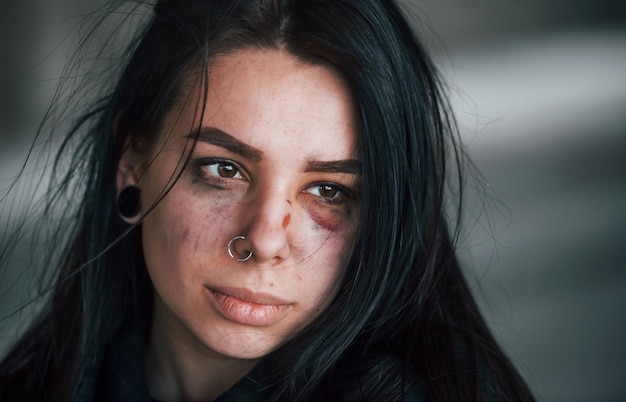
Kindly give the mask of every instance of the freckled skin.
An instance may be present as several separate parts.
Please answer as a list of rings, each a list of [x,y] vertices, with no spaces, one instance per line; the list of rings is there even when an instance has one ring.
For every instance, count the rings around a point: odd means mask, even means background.
[[[188,238],[190,230],[187,228],[186,228],[181,232],[180,237],[181,244],[183,242]]]

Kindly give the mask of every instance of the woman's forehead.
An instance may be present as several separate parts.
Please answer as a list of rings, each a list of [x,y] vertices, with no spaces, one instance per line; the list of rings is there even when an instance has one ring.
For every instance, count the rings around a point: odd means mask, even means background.
[[[211,130],[216,129],[236,138],[261,150],[277,145],[289,150],[325,155],[330,158],[355,158],[358,143],[352,97],[342,77],[329,67],[303,62],[286,52],[279,50],[242,50],[219,56],[213,59],[207,73],[208,81],[206,86],[198,75],[203,72],[197,70],[188,77],[181,86],[178,100],[166,120],[165,130],[176,130],[179,135],[189,135],[184,131]]]

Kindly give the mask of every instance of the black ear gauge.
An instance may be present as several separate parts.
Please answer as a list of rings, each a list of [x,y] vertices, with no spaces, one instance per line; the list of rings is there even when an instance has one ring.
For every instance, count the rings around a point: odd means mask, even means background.
[[[127,219],[131,219],[137,216],[141,209],[141,204],[140,200],[141,194],[140,190],[137,186],[133,185],[129,185],[121,190],[118,196],[117,203],[117,207],[119,212],[122,217]]]

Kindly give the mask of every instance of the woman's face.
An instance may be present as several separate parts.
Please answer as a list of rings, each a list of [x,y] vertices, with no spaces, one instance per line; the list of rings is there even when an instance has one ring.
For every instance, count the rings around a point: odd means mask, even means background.
[[[304,63],[281,50],[242,50],[213,59],[209,73],[209,87],[204,111],[199,93],[188,85],[189,96],[183,96],[166,116],[160,141],[138,164],[137,183],[142,193],[142,212],[146,212],[180,172],[172,188],[142,222],[143,244],[147,267],[155,288],[155,327],[179,340],[219,355],[247,359],[258,358],[272,351],[320,315],[335,297],[352,250],[359,210],[359,159],[354,111],[351,97],[341,77],[330,68]],[[195,148],[192,141],[199,118],[202,126]],[[232,242],[233,259],[227,252],[228,241],[239,235],[246,237]],[[234,258],[247,256],[250,250],[253,254],[249,261],[239,262]],[[181,155],[190,161],[180,173]]]

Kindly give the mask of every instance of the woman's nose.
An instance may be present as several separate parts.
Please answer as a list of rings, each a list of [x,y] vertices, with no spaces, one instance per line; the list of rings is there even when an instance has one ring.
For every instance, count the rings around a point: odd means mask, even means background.
[[[263,195],[254,199],[247,207],[245,213],[247,226],[245,229],[246,242],[253,254],[252,258],[257,262],[264,262],[269,261],[276,263],[287,259],[290,253],[288,230],[291,220],[291,203],[285,196],[271,195]]]

